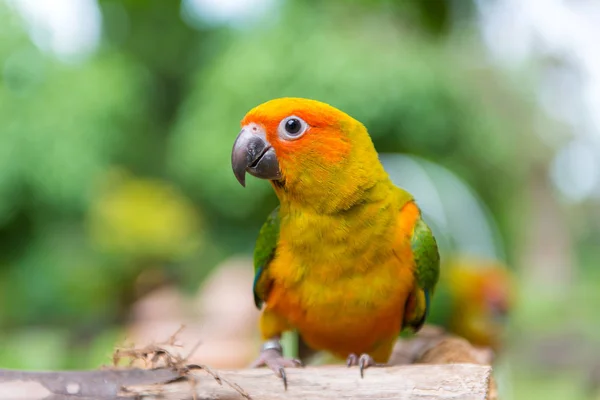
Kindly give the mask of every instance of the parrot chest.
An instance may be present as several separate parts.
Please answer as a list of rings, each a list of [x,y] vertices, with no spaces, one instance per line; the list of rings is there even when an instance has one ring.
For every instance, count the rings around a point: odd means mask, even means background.
[[[405,301],[414,283],[412,264],[409,242],[398,236],[392,222],[383,219],[371,224],[365,224],[361,221],[353,226],[346,221],[331,221],[322,225],[305,221],[289,230],[282,229],[277,256],[269,267],[273,285],[266,307],[283,317],[300,332],[309,345],[342,354],[371,351],[376,343],[393,341],[401,328]]]

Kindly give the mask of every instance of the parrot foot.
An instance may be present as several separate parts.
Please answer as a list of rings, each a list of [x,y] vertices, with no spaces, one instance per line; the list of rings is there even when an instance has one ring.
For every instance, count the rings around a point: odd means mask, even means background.
[[[287,358],[283,357],[283,351],[278,339],[274,339],[265,342],[262,347],[259,357],[251,364],[250,368],[256,368],[266,366],[270,368],[278,377],[282,378],[285,390],[287,390],[287,377],[285,372],[285,368],[295,368],[304,366],[300,360]]]
[[[386,364],[376,363],[370,355],[366,354],[362,354],[360,357],[353,353],[351,353],[347,358],[346,363],[348,367],[354,366],[358,365],[360,370],[361,378],[364,378],[364,370],[369,367],[384,367]]]

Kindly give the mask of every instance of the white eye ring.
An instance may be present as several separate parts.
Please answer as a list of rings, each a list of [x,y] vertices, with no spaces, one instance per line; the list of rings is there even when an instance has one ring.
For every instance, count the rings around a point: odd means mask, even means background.
[[[280,122],[278,129],[278,133],[281,138],[288,141],[295,140],[301,137],[307,131],[309,127],[307,123],[299,117],[293,115],[285,118]]]

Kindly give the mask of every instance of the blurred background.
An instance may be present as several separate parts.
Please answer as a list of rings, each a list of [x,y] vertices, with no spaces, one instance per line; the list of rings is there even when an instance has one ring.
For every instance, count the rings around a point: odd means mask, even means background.
[[[594,398],[594,371],[600,371],[600,269],[600,46],[600,3],[594,0],[329,0],[52,0],[0,0],[0,367],[34,369],[94,368],[109,363],[113,347],[124,342],[144,343],[165,339],[183,323],[187,326],[180,339],[191,347],[199,339],[203,343],[195,357],[214,367],[244,367],[258,352],[259,340],[251,289],[251,254],[258,229],[277,202],[268,183],[251,178],[244,190],[231,174],[230,151],[245,111],[271,98],[289,96],[316,98],[342,109],[366,124],[393,180],[413,192],[439,239],[443,260],[477,257],[499,263],[513,277],[512,304],[498,372],[505,397],[517,399]]]

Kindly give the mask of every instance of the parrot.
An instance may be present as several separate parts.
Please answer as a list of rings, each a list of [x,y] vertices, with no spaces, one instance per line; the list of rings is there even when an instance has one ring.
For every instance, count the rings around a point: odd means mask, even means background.
[[[348,367],[359,366],[361,378],[365,369],[372,366],[384,366],[400,333],[406,330],[416,332],[425,322],[440,271],[440,258],[436,241],[412,195],[393,184],[383,167],[366,127],[356,119],[329,104],[311,99],[286,97],[267,101],[248,111],[241,121],[241,130],[234,142],[231,155],[232,172],[244,188],[246,174],[269,181],[279,202],[259,231],[254,251],[254,303],[261,312],[259,325],[263,341],[260,354],[252,367],[268,366],[287,385],[285,368],[302,367],[300,360],[284,358],[280,340],[284,332],[296,332],[312,348],[325,351],[347,362]]]
[[[507,317],[515,301],[515,286],[512,275],[507,267],[499,261],[478,256],[454,255],[447,258],[443,265],[431,313],[428,322],[445,328],[448,332],[466,339],[474,345],[491,348],[496,353],[501,350],[503,338],[507,323]]]

